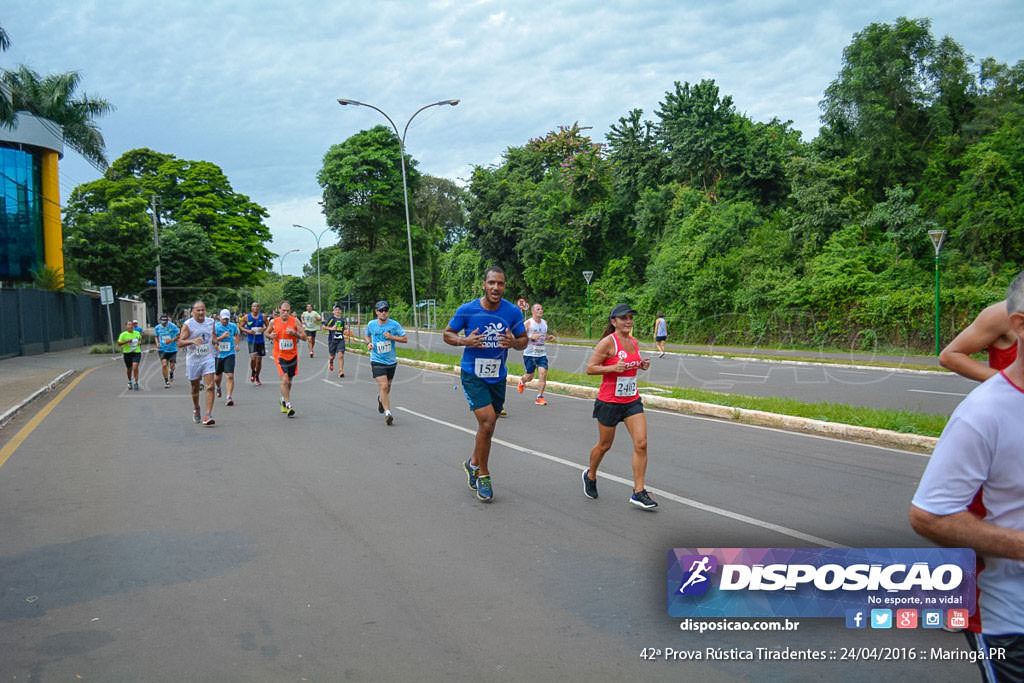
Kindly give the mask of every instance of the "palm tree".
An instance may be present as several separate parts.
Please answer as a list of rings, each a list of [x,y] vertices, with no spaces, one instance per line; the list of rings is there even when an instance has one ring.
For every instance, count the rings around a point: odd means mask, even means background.
[[[108,165],[105,153],[105,142],[94,119],[115,110],[113,105],[105,100],[88,97],[84,94],[76,98],[74,94],[81,80],[77,71],[40,77],[38,73],[21,64],[16,71],[5,70],[0,77],[0,85],[10,99],[10,108],[15,112],[23,110],[51,121],[63,127],[63,141],[99,169],[104,170]],[[7,123],[1,115],[0,123]]]

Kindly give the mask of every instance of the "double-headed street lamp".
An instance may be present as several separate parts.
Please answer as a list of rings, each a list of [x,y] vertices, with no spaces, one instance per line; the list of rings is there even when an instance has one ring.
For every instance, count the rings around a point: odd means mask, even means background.
[[[317,235],[312,229],[298,224],[293,224],[293,227],[297,228],[301,228],[308,231],[315,237],[317,252],[317,270],[318,298],[317,307],[318,311],[323,312],[321,295],[320,264],[320,241],[323,235],[330,230],[330,228],[326,228]]]
[[[283,261],[286,256],[292,253],[300,252],[300,249],[292,249],[279,256],[280,272],[283,281],[284,276],[283,265]]]
[[[337,101],[341,105],[364,106],[374,109],[386,118],[399,138],[400,144],[400,152],[407,237],[414,324],[417,348],[419,348],[418,315],[411,237],[410,216],[407,187],[406,170],[404,160],[404,147],[406,134],[412,121],[419,113],[428,108],[443,105],[455,106],[459,103],[458,99],[443,100],[423,106],[412,115],[407,122],[401,134],[399,134],[398,127],[387,113],[374,105],[340,97]]]

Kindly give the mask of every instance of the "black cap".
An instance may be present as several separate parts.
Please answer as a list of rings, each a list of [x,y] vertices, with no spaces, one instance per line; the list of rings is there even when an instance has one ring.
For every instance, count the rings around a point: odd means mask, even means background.
[[[622,317],[628,314],[636,314],[636,311],[628,304],[619,304],[614,307],[609,315],[609,319]]]
[[[166,314],[164,314],[160,316],[160,323],[164,323],[168,322],[169,318]]]
[[[390,308],[388,302],[385,300],[379,300],[375,305],[375,310],[380,310],[384,308]]]

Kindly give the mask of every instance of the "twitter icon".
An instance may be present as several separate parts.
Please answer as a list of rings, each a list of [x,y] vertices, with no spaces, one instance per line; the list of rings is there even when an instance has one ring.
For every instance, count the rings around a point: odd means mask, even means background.
[[[892,609],[871,609],[871,627],[875,629],[892,629]]]

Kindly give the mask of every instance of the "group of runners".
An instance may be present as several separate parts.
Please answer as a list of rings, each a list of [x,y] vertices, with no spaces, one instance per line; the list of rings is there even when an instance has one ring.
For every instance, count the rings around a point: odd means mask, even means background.
[[[197,300],[180,328],[163,315],[155,330],[165,388],[173,383],[178,347],[184,347],[195,423],[213,427],[214,400],[226,394],[225,405],[232,406],[237,338],[245,333],[250,358],[249,383],[261,385],[262,362],[267,353],[267,339],[272,343],[272,357],[280,379],[280,411],[290,417],[296,415],[290,391],[297,372],[300,341],[307,341],[310,357],[315,357],[315,337],[318,330],[328,333],[329,371],[334,372],[336,357],[339,379],[344,377],[345,338],[352,335],[338,305],[326,322],[309,304],[301,319],[293,316],[290,302],[282,301],[276,314],[268,319],[256,301],[236,326],[226,308],[215,321],[207,316],[205,303]],[[520,394],[536,375],[538,391],[536,404],[544,406],[548,364],[546,344],[553,341],[540,303],[534,305],[526,322],[519,308],[503,298],[507,282],[500,266],[487,269],[482,284],[483,296],[459,306],[444,330],[443,339],[448,345],[464,347],[460,368],[463,392],[476,419],[477,430],[471,455],[462,464],[470,488],[481,502],[492,502],[494,495],[489,462],[491,443],[498,417],[504,413],[508,349],[523,350],[526,371],[516,386]],[[649,369],[650,359],[642,358],[632,333],[636,312],[626,304],[612,309],[605,332],[587,363],[586,373],[603,377],[592,415],[598,422],[598,440],[590,452],[588,467],[583,472],[583,492],[590,499],[598,498],[596,476],[602,459],[612,445],[618,423],[624,422],[633,440],[634,489],[629,502],[648,511],[658,506],[644,487],[647,459],[647,427],[636,379],[637,371]],[[375,318],[366,325],[364,337],[374,380],[378,384],[377,408],[389,427],[396,421],[391,409],[391,391],[397,365],[396,344],[409,342],[402,325],[390,317],[390,305],[383,299],[374,305]],[[123,337],[130,389],[137,389],[141,334],[130,325]]]

